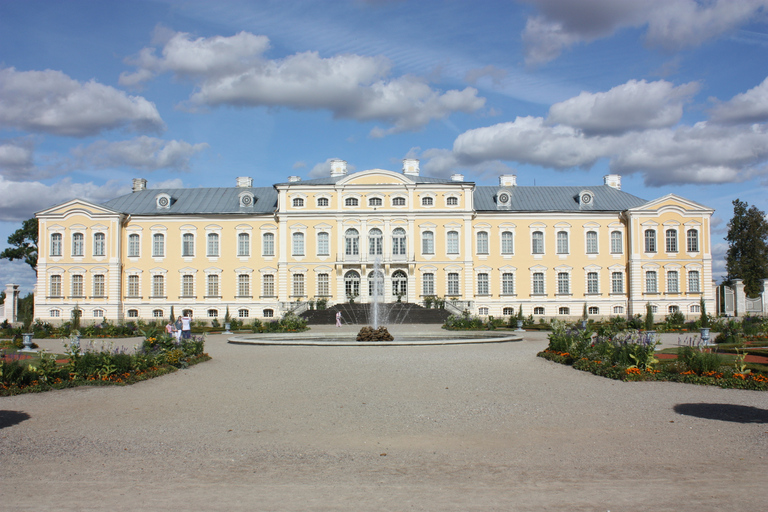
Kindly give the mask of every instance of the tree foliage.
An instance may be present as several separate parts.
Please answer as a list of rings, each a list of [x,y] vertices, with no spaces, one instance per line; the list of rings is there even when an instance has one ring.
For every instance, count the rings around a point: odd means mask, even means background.
[[[729,245],[726,260],[726,268],[730,278],[738,278],[743,280],[746,294],[751,297],[757,296],[762,290],[762,279],[768,278],[768,222],[765,217],[765,213],[754,206],[749,207],[747,203],[737,199],[733,201],[734,209],[734,214],[728,225],[728,233],[726,237]]]
[[[22,227],[10,235],[6,242],[11,246],[0,252],[0,259],[17,260],[22,260],[29,265],[36,271],[38,256],[38,220],[34,218],[23,221]]]

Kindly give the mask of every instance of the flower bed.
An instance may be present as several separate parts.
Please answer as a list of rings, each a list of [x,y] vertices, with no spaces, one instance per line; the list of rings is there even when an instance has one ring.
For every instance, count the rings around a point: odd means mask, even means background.
[[[623,381],[666,381],[719,386],[725,388],[760,390],[768,390],[768,376],[763,373],[747,368],[746,356],[741,353],[733,366],[724,366],[718,354],[690,346],[681,347],[678,359],[661,363],[654,354],[656,343],[653,338],[634,331],[619,333],[611,337],[593,337],[589,331],[566,330],[561,326],[557,326],[549,338],[549,347],[537,356],[597,375]]]
[[[131,355],[122,347],[115,349],[112,343],[96,348],[93,339],[82,347],[76,338],[63,340],[67,357],[62,359],[42,351],[34,363],[11,356],[0,358],[0,396],[4,396],[87,385],[126,385],[173,372],[210,359],[204,352],[204,337],[194,338],[177,342],[173,337],[148,332],[141,346],[137,346]]]

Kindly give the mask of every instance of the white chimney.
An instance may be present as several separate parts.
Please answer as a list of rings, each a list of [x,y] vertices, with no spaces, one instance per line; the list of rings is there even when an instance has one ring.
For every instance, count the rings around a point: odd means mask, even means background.
[[[250,177],[237,177],[236,180],[236,184],[237,188],[251,188],[252,186],[253,179]]]
[[[347,162],[343,160],[337,159],[333,159],[335,160],[331,160],[331,167],[330,176],[334,177],[347,175]]]
[[[288,181],[292,183],[301,181],[301,177],[297,176],[289,176],[288,179]]]
[[[617,190],[621,190],[621,175],[615,174],[604,175],[604,184],[613,188]]]
[[[464,176],[465,175],[456,173],[451,175],[451,180],[455,182],[463,182],[464,180]]]
[[[499,187],[512,187],[516,186],[516,175],[512,174],[504,174],[499,176]]]
[[[402,170],[403,174],[413,176],[419,176],[419,159],[403,159],[403,168]]]
[[[142,178],[137,178],[133,179],[133,186],[132,191],[135,192],[146,190],[147,180]]]

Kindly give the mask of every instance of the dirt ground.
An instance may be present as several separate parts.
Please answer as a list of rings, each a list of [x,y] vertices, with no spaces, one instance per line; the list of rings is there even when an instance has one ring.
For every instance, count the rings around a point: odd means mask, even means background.
[[[768,498],[768,394],[671,383],[624,383],[597,377],[534,357],[546,344],[546,334],[529,333],[518,343],[414,347],[295,347],[230,345],[223,335],[210,336],[206,348],[213,360],[167,376],[125,387],[84,388],[0,398],[0,508],[4,511],[51,510],[335,510],[675,511],[762,510]]]

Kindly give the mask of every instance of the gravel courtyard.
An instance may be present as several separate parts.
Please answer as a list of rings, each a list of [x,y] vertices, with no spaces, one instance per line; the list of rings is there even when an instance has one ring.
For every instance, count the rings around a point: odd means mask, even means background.
[[[209,336],[206,348],[213,360],[177,373],[126,387],[83,388],[0,398],[0,510],[30,510],[332,510],[678,511],[761,510],[768,499],[768,394],[671,383],[623,383],[598,377],[534,357],[546,344],[546,334],[527,333],[522,342],[475,345],[392,347],[296,347],[231,345],[223,335]]]

